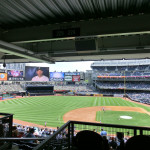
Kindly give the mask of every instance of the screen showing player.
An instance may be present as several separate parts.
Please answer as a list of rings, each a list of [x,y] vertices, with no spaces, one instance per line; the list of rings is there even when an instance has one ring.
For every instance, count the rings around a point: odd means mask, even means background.
[[[48,82],[49,80],[49,67],[34,67],[26,66],[25,69],[25,80],[28,81],[43,82]]]

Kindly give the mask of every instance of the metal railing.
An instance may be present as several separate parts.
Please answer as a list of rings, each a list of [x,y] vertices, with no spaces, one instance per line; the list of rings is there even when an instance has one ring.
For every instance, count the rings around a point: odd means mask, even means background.
[[[12,137],[12,126],[13,118],[13,114],[4,113],[0,113],[0,138]],[[0,149],[4,149],[4,147],[7,148],[5,147],[10,147],[11,145],[11,144],[4,141],[0,141]]]
[[[63,146],[63,142],[61,143],[60,141],[60,150],[63,150],[64,146],[68,149],[70,149],[72,146],[72,141],[75,134],[76,133],[83,130],[94,130],[99,133],[100,133],[102,128],[106,131],[107,131],[107,136],[113,136],[117,137],[117,133],[120,132],[124,134],[124,138],[128,138],[132,136],[139,135],[150,135],[150,128],[148,127],[139,127],[135,126],[119,125],[111,124],[95,123],[89,122],[73,121],[69,121],[65,124],[52,135],[43,141],[36,147],[32,150],[49,150],[51,145],[54,148],[56,146],[54,142],[55,141],[57,136],[65,129],[67,128],[68,134],[66,139],[65,140],[66,143]]]
[[[6,136],[0,137],[0,143],[6,143],[10,145],[11,145],[14,143],[24,144],[25,143],[20,143],[22,142],[26,142],[30,140],[35,140],[40,141],[39,144],[35,145],[29,145],[31,146],[30,149],[37,150],[51,150],[55,149],[62,150],[68,150],[72,148],[74,138],[77,133],[83,130],[91,130],[96,132],[100,134],[102,127],[107,133],[107,137],[117,137],[117,134],[118,132],[123,134],[124,138],[129,138],[136,135],[150,135],[150,128],[148,127],[129,126],[125,125],[106,124],[100,123],[85,122],[77,121],[69,121],[62,126],[53,134],[46,138],[12,138],[11,135],[11,128],[10,126],[8,134],[9,132],[10,137]],[[11,120],[12,118],[12,114],[7,114],[9,116],[4,116],[5,115],[4,112],[2,117],[2,112],[1,115],[2,123],[7,123],[5,122],[12,124]],[[8,117],[11,119],[9,121],[4,120],[9,118]],[[65,135],[64,137],[59,135]],[[1,146],[0,148],[1,150]]]
[[[12,128],[13,118],[13,114],[4,113],[0,113],[0,137],[11,137],[12,135]]]

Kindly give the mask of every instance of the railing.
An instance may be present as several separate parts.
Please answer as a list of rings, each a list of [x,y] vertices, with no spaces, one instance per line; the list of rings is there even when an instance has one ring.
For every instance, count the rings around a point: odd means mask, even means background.
[[[98,133],[100,134],[102,127],[107,133],[107,137],[117,137],[118,133],[120,133],[124,136],[123,137],[128,139],[129,138],[136,135],[150,135],[150,128],[148,127],[139,127],[135,126],[119,125],[111,124],[95,123],[89,122],[73,121],[69,121],[66,123],[61,127],[53,134],[46,138],[19,138],[5,137],[1,137],[0,139],[0,143],[6,143],[10,145],[15,144],[21,145],[26,144],[22,149],[29,148],[35,150],[54,150],[52,149],[64,150],[64,149],[68,150],[72,148],[74,136],[80,131],[85,130],[93,130]],[[28,140],[33,140],[39,141],[39,144],[34,144],[28,145],[24,142],[30,141]],[[8,116],[7,117],[3,117],[3,118],[7,118]],[[3,147],[3,149],[7,149],[5,148]],[[0,149],[1,150],[1,146]]]
[[[45,140],[41,142],[38,146],[33,149],[34,150],[47,150],[52,149],[52,147],[57,149],[58,147],[56,146],[59,146],[59,149],[61,150],[66,148],[69,149],[72,147],[72,141],[75,134],[80,131],[85,130],[94,130],[94,128],[96,132],[100,133],[102,128],[107,132],[107,136],[111,137],[109,136],[117,137],[117,134],[118,132],[123,134],[124,136],[124,138],[128,138],[132,136],[139,135],[150,135],[150,128],[148,127],[139,127],[135,126],[119,125],[110,124],[94,123],[89,122],[73,121],[69,121],[65,124],[52,135]],[[64,138],[58,139],[57,138],[57,137],[60,133],[61,135],[65,128],[66,130],[67,128],[67,138],[63,139]],[[55,141],[59,141],[58,143]]]
[[[0,113],[0,137],[11,137],[12,135],[12,126],[13,118],[13,114],[4,113]]]
[[[13,114],[4,113],[0,113],[0,138],[11,137],[12,135],[12,126],[13,118]],[[11,146],[11,144],[6,142],[0,142],[0,150],[3,149],[5,148],[3,147],[7,147]]]

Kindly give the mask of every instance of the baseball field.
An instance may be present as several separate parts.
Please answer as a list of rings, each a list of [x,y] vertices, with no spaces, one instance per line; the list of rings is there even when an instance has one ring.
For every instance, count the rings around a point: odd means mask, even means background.
[[[44,125],[47,121],[47,126],[51,127],[55,127],[63,125],[65,121],[72,120],[91,121],[98,122],[114,124],[132,125],[141,126],[150,126],[150,107],[139,104],[119,98],[103,97],[87,97],[67,96],[42,96],[38,97],[33,97],[21,98],[3,101],[0,102],[0,112],[10,113],[14,114],[15,121],[23,121],[32,123],[40,125]]]

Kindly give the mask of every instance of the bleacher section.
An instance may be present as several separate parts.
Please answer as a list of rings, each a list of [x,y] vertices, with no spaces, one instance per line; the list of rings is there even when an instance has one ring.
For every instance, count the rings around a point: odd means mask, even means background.
[[[88,92],[93,90],[88,86],[84,85],[83,85],[55,85],[54,88],[55,91],[65,90],[74,91],[85,91]]]
[[[103,77],[109,76],[109,77],[113,76],[117,76],[119,77],[123,76],[130,77],[150,77],[150,65],[145,65],[129,66],[104,66],[106,67],[100,66],[96,66],[92,65],[91,67],[92,67],[94,74],[93,73],[94,77],[101,76],[101,77],[105,76]]]
[[[4,85],[0,85],[0,91],[1,93],[6,92],[17,92],[15,91],[19,92],[20,91],[21,92],[25,90],[20,86],[22,85],[18,84],[7,84],[9,85],[5,84]]]
[[[114,95],[115,96],[117,95],[123,97],[123,95],[128,95],[128,97],[132,100],[147,104],[150,104],[150,64],[149,60],[116,60],[112,61],[95,62],[90,66],[93,70],[93,77],[92,75],[93,82],[93,86],[102,94],[110,96]]]
[[[119,82],[114,81],[108,82],[110,81],[103,81],[105,82],[100,81],[102,82],[97,82],[96,84],[99,88],[104,89],[122,89],[126,88],[126,90],[130,89],[129,90],[133,89],[138,90],[145,90],[143,91],[148,90],[150,91],[150,82],[145,82],[139,81],[141,82],[134,81],[136,82],[130,82],[132,81],[124,83],[122,80],[122,82],[118,81]]]

